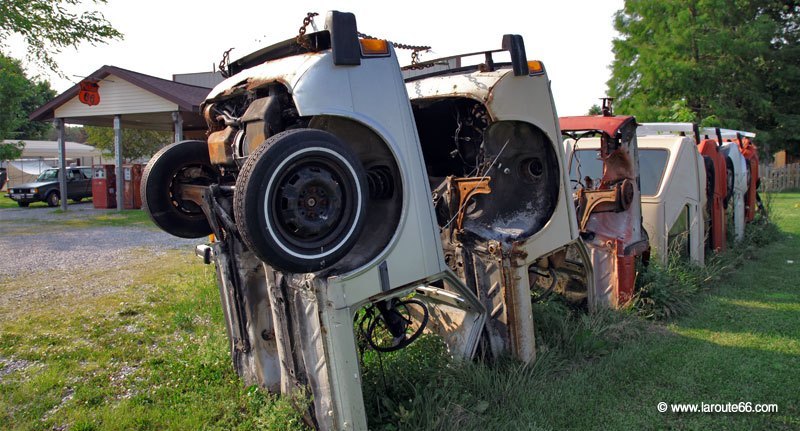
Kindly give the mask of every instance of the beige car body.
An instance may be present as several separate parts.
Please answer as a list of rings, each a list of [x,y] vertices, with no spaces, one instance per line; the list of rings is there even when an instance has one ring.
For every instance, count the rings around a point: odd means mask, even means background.
[[[423,152],[432,152],[432,147],[450,145],[446,139],[438,141],[427,139],[425,131],[440,126],[437,121],[426,120],[426,110],[437,104],[475,103],[472,112],[485,110],[488,124],[481,137],[487,161],[495,160],[483,177],[491,177],[489,194],[473,197],[480,204],[491,209],[506,205],[518,205],[518,209],[506,212],[515,216],[466,217],[463,228],[452,229],[440,222],[446,257],[452,255],[451,268],[469,285],[473,284],[490,315],[487,321],[490,350],[493,355],[510,354],[527,363],[535,359],[535,340],[532,315],[531,288],[537,276],[531,269],[540,265],[546,267],[551,256],[558,254],[565,255],[569,246],[577,247],[584,262],[588,262],[588,255],[578,236],[578,230],[571,198],[557,116],[547,75],[542,68],[538,74],[516,76],[510,64],[497,64],[492,70],[478,69],[451,72],[437,71],[427,76],[424,71],[408,70],[406,87],[414,109]],[[553,159],[545,168],[548,187],[536,182],[526,185],[507,180],[517,174],[521,161],[539,157],[532,152],[535,148]],[[553,198],[542,204],[534,199],[529,201],[524,186],[543,194],[552,192]],[[431,183],[436,196],[436,186],[451,180],[431,174],[431,158],[426,155]],[[503,198],[503,193],[521,186],[520,192]],[[494,131],[505,129],[517,131],[505,135]],[[586,267],[586,275],[591,283],[591,267]],[[467,178],[449,174],[453,181]],[[551,205],[552,213],[538,208]],[[518,136],[527,136],[529,140],[514,138]]]
[[[669,135],[638,135],[641,176],[652,175],[650,180],[659,183],[654,194],[647,194],[643,191],[641,198],[642,206],[643,223],[648,234],[653,252],[662,263],[666,263],[670,252],[669,231],[679,223],[685,223],[685,231],[688,235],[683,244],[691,261],[699,265],[704,265],[704,239],[705,235],[704,210],[706,203],[706,177],[703,159],[697,150],[694,140],[690,137]],[[649,151],[664,151],[667,155],[663,173],[646,165]],[[655,175],[661,175],[660,181]],[[681,221],[681,217],[687,218]]]

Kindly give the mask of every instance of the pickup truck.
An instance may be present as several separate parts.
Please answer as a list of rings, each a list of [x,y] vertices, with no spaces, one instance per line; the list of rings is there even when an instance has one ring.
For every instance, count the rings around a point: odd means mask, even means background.
[[[61,200],[58,177],[59,168],[51,168],[43,171],[34,182],[21,184],[10,187],[7,197],[17,202],[20,207],[27,207],[33,202],[46,202],[48,206],[53,207],[58,206]],[[67,197],[77,203],[84,198],[91,197],[91,180],[92,176],[91,167],[79,167],[67,167]]]

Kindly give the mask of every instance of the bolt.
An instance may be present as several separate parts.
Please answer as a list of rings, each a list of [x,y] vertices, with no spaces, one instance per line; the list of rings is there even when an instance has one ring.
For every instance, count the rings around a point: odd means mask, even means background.
[[[316,204],[316,200],[313,198],[309,198],[307,201],[307,205],[310,207],[314,207]]]
[[[510,174],[510,170],[509,168],[505,168],[503,171],[503,173],[507,175]]]
[[[266,341],[268,341],[272,339],[272,334],[266,330],[263,330],[261,334],[262,339]]]

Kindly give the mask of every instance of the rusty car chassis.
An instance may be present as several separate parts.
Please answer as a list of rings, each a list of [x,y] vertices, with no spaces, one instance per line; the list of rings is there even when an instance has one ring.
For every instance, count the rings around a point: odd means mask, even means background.
[[[425,331],[439,335],[453,356],[467,359],[479,352],[492,359],[508,353],[527,363],[535,358],[531,291],[555,284],[558,271],[587,291],[593,282],[589,256],[581,240],[572,206],[557,118],[544,65],[527,61],[521,36],[505,35],[502,49],[477,53],[484,61],[477,65],[426,71],[404,82],[392,44],[359,34],[353,14],[330,11],[323,30],[299,36],[255,52],[227,65],[227,79],[213,89],[201,108],[208,124],[208,141],[182,141],[162,149],[152,158],[143,175],[143,206],[157,225],[170,234],[194,239],[213,234],[211,243],[197,246],[198,256],[215,265],[234,367],[245,382],[288,394],[307,393],[313,401],[304,416],[308,424],[319,429],[367,429],[358,352],[364,343],[381,353],[406,347]],[[502,51],[512,56],[509,63],[494,62],[494,55]],[[451,61],[453,57],[415,66],[420,69]],[[437,89],[461,86],[461,92],[442,92]]]

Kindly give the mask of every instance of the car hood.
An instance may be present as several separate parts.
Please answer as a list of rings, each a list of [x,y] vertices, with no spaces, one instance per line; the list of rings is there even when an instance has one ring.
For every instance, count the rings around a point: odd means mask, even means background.
[[[57,184],[57,181],[45,181],[43,182],[35,182],[19,184],[9,187],[11,189],[18,189],[37,188],[44,187],[50,185]]]

